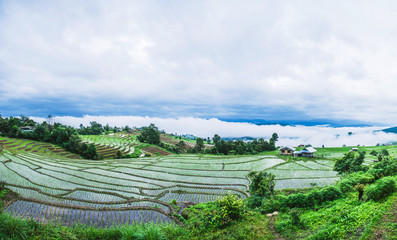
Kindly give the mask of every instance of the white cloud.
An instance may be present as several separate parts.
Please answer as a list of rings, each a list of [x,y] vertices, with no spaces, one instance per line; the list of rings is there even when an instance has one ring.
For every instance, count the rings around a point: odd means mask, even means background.
[[[348,146],[367,145],[365,146],[388,143],[397,141],[397,135],[395,134],[375,131],[382,128],[372,127],[351,127],[335,128],[324,126],[317,126],[309,127],[303,126],[257,125],[246,123],[234,123],[222,121],[217,119],[185,118],[159,118],[128,116],[91,116],[87,115],[83,117],[68,117],[70,116],[55,117],[55,121],[78,128],[82,124],[86,126],[93,121],[106,125],[123,127],[127,125],[131,127],[138,127],[147,126],[153,122],[159,129],[164,130],[169,133],[186,134],[191,134],[204,138],[208,137],[212,138],[214,134],[218,134],[222,137],[243,137],[248,136],[260,138],[269,139],[274,132],[278,133],[280,138],[277,144],[282,146],[287,145],[296,146],[300,144],[311,144],[317,147],[324,145],[328,147],[340,147],[344,144]],[[43,118],[32,117],[33,120],[41,122],[46,120]],[[354,133],[351,135],[347,134],[350,132]]]
[[[0,101],[27,99],[28,102],[42,97],[70,99],[86,108],[93,102],[106,98],[110,105],[119,102],[126,104],[144,100],[163,104],[170,108],[176,103],[227,106],[236,105],[275,106],[305,111],[312,118],[352,119],[393,124],[397,118],[397,97],[395,93],[397,73],[397,20],[395,16],[397,5],[395,1],[249,1],[179,1],[175,2],[151,1],[42,1],[1,1],[0,25]],[[185,112],[190,116],[204,114]],[[100,105],[106,111],[111,114],[112,109],[106,109]]]

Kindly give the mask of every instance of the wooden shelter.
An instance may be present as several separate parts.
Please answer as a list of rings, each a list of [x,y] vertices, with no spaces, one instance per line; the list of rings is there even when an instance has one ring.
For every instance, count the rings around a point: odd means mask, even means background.
[[[280,151],[279,154],[285,156],[292,156],[295,150],[295,148],[287,146],[283,147],[278,150]]]

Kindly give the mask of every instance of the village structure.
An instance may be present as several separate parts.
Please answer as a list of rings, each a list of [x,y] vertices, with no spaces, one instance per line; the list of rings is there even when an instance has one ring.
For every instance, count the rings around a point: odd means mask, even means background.
[[[286,146],[279,149],[279,154],[283,156],[294,156],[295,158],[300,157],[314,157],[314,153],[318,151],[312,147],[306,147],[300,150],[296,150],[296,148],[288,146]]]

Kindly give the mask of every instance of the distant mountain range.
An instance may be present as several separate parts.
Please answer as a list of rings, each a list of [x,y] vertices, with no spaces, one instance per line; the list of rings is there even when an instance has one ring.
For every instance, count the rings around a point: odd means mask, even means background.
[[[390,127],[392,128],[388,128],[381,130],[381,131],[389,133],[396,133],[397,135],[397,127]]]
[[[338,120],[322,119],[300,120],[274,120],[252,119],[223,119],[221,118],[220,120],[228,122],[240,122],[251,123],[257,125],[273,125],[277,124],[283,126],[297,126],[295,125],[311,126],[326,125],[332,127],[370,127],[376,125],[380,125],[378,124],[365,122],[354,120]]]

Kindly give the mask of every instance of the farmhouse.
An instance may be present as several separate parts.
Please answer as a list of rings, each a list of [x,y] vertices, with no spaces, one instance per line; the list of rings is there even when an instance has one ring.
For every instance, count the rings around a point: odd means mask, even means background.
[[[309,147],[305,148],[299,151],[294,151],[294,157],[301,157],[299,156],[306,157],[314,157],[314,154],[317,150],[312,147]]]
[[[280,151],[280,153],[278,154],[288,156],[292,156],[295,150],[295,148],[287,146],[283,147],[279,149]]]

